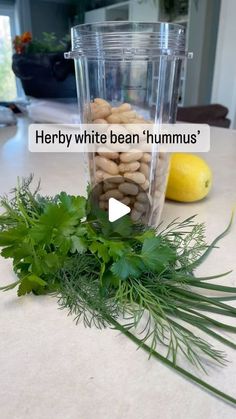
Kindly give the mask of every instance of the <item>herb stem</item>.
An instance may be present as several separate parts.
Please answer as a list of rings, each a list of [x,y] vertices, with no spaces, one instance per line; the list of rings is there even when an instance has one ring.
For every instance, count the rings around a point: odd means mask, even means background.
[[[195,376],[186,370],[179,366],[175,364],[163,356],[153,349],[152,349],[151,353],[153,357],[154,357],[160,361],[164,364],[177,371],[186,378],[195,383],[199,385],[209,392],[216,396],[221,398],[225,401],[229,402],[231,404],[236,405],[236,399],[233,397],[227,394],[212,386],[205,381]],[[109,317],[108,321],[113,325],[115,329],[119,331],[140,347],[150,354],[151,348],[141,340],[134,335],[118,322],[114,319]]]

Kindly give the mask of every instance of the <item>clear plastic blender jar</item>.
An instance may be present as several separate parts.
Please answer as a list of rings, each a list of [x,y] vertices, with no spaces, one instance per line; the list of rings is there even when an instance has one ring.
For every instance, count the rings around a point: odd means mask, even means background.
[[[175,122],[178,101],[182,61],[189,55],[185,49],[185,35],[184,28],[177,24],[165,23],[119,22],[105,22],[79,25],[72,28],[72,51],[66,54],[66,58],[74,58],[75,64],[79,111],[81,123],[125,124],[152,123],[158,124]],[[142,220],[145,213],[145,222],[151,225],[158,225],[164,202],[169,163],[169,155],[158,151],[157,147],[153,147],[153,152],[143,153],[139,151],[130,153],[103,152],[97,153],[89,153],[89,160],[90,180],[93,186],[101,182],[99,207],[105,210],[108,208],[108,200],[113,197],[130,206],[131,210],[131,218],[135,221]]]

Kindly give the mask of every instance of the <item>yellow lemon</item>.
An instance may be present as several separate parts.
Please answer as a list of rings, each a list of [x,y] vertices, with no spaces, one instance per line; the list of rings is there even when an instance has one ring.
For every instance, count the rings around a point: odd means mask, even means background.
[[[170,170],[166,194],[166,197],[172,200],[183,202],[194,202],[203,199],[210,191],[212,184],[212,173],[206,162],[201,158],[195,155],[186,153],[174,153],[171,158]]]

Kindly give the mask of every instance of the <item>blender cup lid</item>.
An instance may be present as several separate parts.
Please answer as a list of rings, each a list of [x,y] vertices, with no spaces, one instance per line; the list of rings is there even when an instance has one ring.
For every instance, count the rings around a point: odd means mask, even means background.
[[[137,22],[113,21],[78,25],[71,29],[72,37],[72,51],[65,53],[65,58],[78,58],[83,56],[93,59],[140,59],[151,60],[156,57],[165,56],[182,59],[186,57],[191,58],[192,54],[186,51],[185,46],[186,39],[185,32],[185,28],[181,25],[163,22]]]

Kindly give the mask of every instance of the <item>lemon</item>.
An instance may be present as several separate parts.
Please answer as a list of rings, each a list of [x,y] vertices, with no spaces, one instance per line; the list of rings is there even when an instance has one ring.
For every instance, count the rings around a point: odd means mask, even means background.
[[[194,202],[203,199],[210,191],[212,184],[212,174],[211,170],[205,161],[201,158],[195,155],[186,153],[174,153],[171,159],[170,170],[166,194],[166,197],[172,200],[183,202]]]

